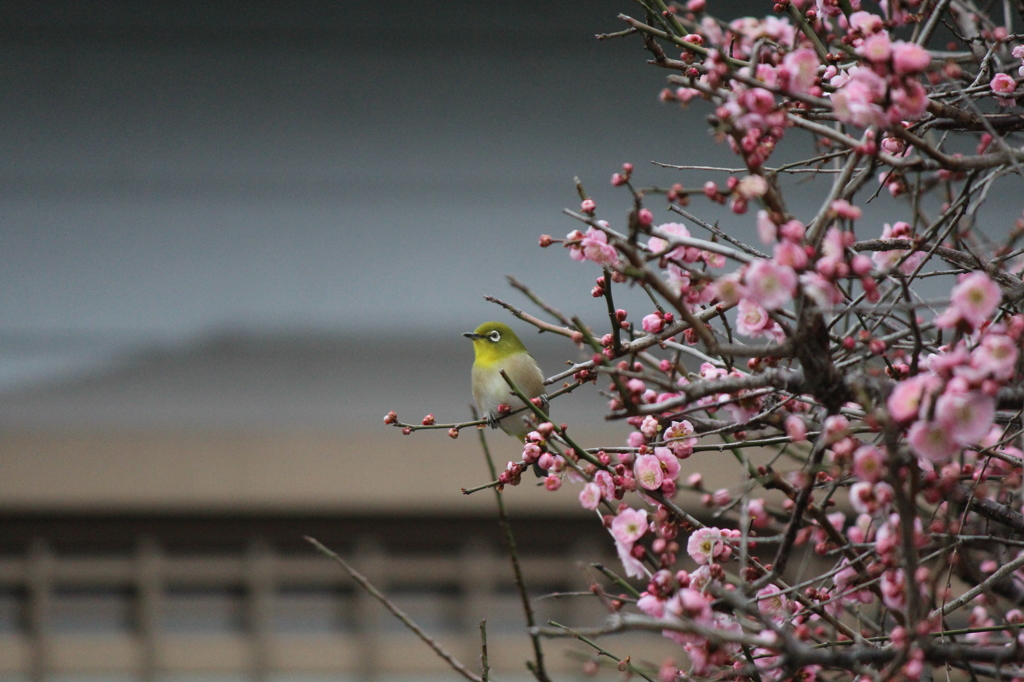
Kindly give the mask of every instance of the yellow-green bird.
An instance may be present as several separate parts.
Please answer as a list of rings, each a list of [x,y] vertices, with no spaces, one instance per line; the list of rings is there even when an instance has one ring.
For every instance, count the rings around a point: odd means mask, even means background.
[[[503,416],[498,409],[501,404],[507,405],[514,410],[524,406],[523,402],[515,395],[500,374],[503,369],[517,387],[529,398],[542,397],[546,410],[547,402],[544,393],[544,376],[538,364],[511,328],[501,322],[486,322],[474,330],[463,335],[473,341],[475,360],[472,369],[472,390],[474,399],[478,407],[493,428],[500,427],[507,433],[521,440],[534,428],[527,420],[533,415],[529,410],[510,416]]]

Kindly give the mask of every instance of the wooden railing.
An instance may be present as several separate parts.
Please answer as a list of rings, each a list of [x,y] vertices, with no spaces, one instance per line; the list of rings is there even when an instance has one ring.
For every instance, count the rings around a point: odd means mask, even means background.
[[[280,673],[344,674],[347,679],[382,679],[391,675],[445,672],[444,664],[347,578],[335,563],[315,552],[285,553],[260,540],[233,554],[190,555],[166,551],[156,540],[141,538],[132,552],[104,555],[61,554],[43,539],[32,542],[26,553],[0,557],[0,676],[15,675],[40,682],[54,674],[114,674],[144,681],[175,673],[231,673],[262,681]],[[470,536],[455,551],[444,554],[411,553],[385,548],[366,535],[344,552],[344,556],[470,667],[479,665],[479,620],[488,618],[490,660],[496,671],[523,673],[530,651],[507,557],[496,545]],[[522,556],[523,569],[533,596],[554,592],[585,591],[595,576],[582,566],[607,555],[611,544],[591,535],[542,554],[535,552]],[[550,618],[569,624],[599,624],[605,609],[595,597],[542,598],[535,601],[541,623]],[[550,647],[549,664],[556,670],[578,670],[587,647],[561,640]],[[560,653],[568,647],[582,653],[575,657]],[[611,648],[624,646],[624,639],[616,639]]]

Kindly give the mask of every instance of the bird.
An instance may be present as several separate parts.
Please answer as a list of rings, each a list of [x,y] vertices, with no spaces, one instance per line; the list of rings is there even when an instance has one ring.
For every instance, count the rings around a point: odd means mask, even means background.
[[[525,405],[513,392],[500,373],[502,369],[522,393],[531,399],[541,397],[543,409],[547,409],[543,372],[536,361],[512,329],[506,324],[491,321],[483,323],[475,331],[462,334],[473,341],[475,359],[472,369],[472,391],[475,402],[492,428],[499,428],[523,442],[528,433],[534,429],[528,419],[533,415],[528,411],[509,416],[499,412],[499,406],[506,405],[515,410]]]

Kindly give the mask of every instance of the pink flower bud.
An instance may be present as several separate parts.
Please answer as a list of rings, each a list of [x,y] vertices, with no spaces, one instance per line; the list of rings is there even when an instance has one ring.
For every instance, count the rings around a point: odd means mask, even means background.
[[[664,321],[663,316],[657,313],[652,313],[652,314],[645,316],[642,321],[642,327],[646,332],[654,334],[660,332],[664,327]]]
[[[531,464],[539,460],[541,453],[540,447],[535,443],[528,443],[524,448],[522,455],[525,463]]]
[[[803,419],[795,415],[790,415],[785,421],[785,429],[787,434],[793,442],[801,442],[807,440],[807,428]]]
[[[583,213],[592,214],[596,211],[596,202],[592,199],[587,198],[581,202],[581,210]]]
[[[562,480],[558,475],[552,474],[545,478],[544,483],[546,489],[550,491],[554,491],[558,490],[562,486]]]
[[[645,227],[650,226],[653,222],[653,214],[649,209],[643,208],[638,211],[637,216],[637,220],[640,225]]]
[[[859,254],[853,258],[851,262],[851,266],[854,273],[858,276],[863,276],[869,273],[872,268],[872,262],[869,256]]]
[[[862,215],[862,210],[858,207],[852,205],[846,200],[840,199],[832,202],[830,206],[831,210],[835,213],[837,217],[854,220],[859,219]]]

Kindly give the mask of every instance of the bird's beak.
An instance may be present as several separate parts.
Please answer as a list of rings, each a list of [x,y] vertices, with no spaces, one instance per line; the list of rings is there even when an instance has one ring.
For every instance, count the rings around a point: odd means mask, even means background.
[[[467,332],[463,334],[463,336],[472,340],[476,340],[482,338],[483,338],[483,336],[474,332]]]

